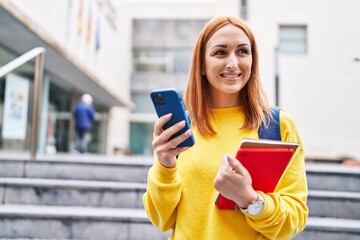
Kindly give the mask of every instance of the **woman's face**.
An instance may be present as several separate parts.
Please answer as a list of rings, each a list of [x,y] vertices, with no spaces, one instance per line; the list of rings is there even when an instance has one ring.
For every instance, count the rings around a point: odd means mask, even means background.
[[[239,94],[241,89],[245,86],[249,79],[251,74],[252,61],[252,57],[250,41],[249,39],[243,30],[233,25],[228,24],[217,31],[207,42],[205,48],[205,67],[204,72],[210,84],[213,107],[230,107],[239,105]]]

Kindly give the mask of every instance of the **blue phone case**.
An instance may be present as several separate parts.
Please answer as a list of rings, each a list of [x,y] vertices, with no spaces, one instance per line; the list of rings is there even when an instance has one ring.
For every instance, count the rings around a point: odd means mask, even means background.
[[[171,136],[171,139],[183,133],[190,128],[190,120],[188,115],[185,109],[183,102],[179,93],[176,89],[169,88],[167,89],[163,89],[155,90],[150,93],[151,98],[157,114],[159,118],[160,117],[169,113],[173,114],[171,119],[164,125],[164,130],[171,126],[180,121],[185,120],[186,124],[185,127],[178,132]],[[190,137],[178,145],[178,147],[189,147],[194,145],[195,141],[192,134]]]

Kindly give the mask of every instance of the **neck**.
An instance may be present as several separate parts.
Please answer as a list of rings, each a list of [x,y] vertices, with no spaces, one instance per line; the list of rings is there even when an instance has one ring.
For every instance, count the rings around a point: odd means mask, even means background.
[[[216,96],[212,95],[212,99],[211,102],[212,108],[228,108],[233,107],[240,106],[239,98],[239,94],[237,93],[233,93],[235,94],[220,94],[222,95],[217,94]]]

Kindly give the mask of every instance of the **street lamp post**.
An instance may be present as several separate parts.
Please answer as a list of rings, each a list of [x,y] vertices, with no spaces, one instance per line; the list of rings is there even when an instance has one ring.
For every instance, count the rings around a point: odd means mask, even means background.
[[[279,107],[280,105],[280,87],[279,70],[279,48],[277,45],[275,48],[275,105]]]

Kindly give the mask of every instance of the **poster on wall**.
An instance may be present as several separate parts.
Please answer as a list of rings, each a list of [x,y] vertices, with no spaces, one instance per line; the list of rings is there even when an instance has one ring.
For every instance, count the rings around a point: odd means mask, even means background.
[[[6,78],[5,96],[4,105],[3,123],[2,132],[2,137],[5,139],[9,139],[24,140],[26,135],[27,123],[28,106],[29,90],[29,81],[25,78],[12,74],[8,74]]]

